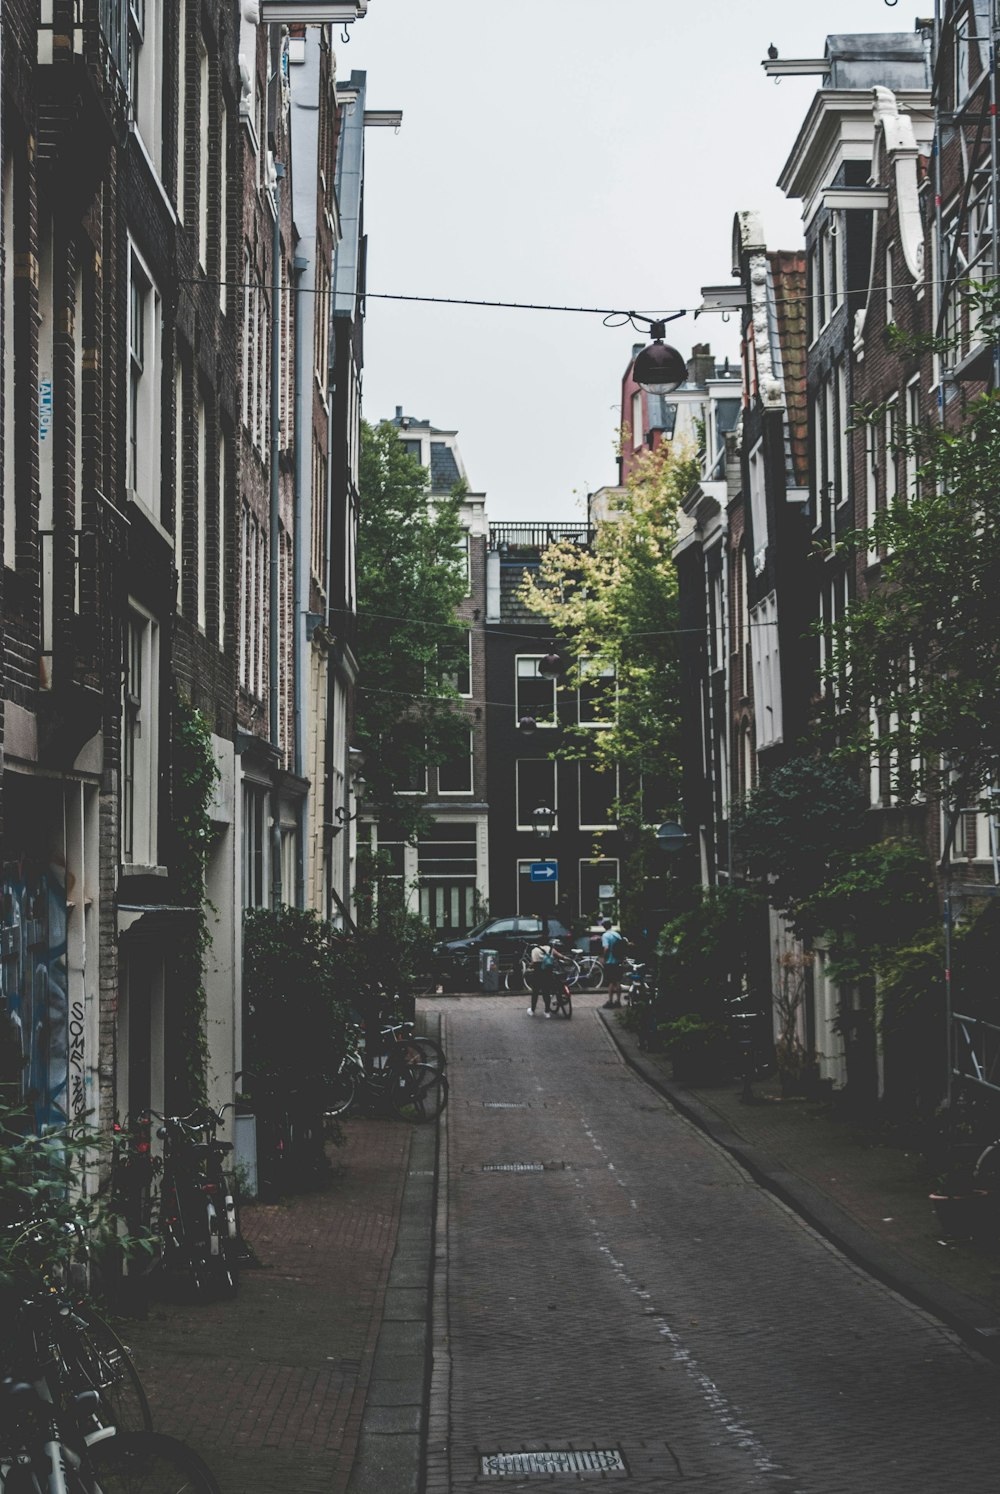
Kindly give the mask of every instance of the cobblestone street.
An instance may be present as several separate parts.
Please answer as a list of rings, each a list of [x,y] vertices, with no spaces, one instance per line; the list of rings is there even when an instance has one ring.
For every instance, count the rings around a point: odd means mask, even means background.
[[[601,997],[580,997],[572,1022],[528,1018],[521,1000],[477,997],[441,1003],[452,1086],[447,1121],[447,1252],[439,1246],[435,1357],[428,1449],[428,1494],[455,1494],[497,1479],[481,1467],[490,1454],[546,1450],[619,1450],[628,1472],[604,1476],[650,1493],[691,1483],[719,1494],[778,1489],[811,1494],[913,1494],[961,1487],[965,1494],[984,1494],[996,1486],[997,1371],[941,1325],[848,1262],[626,1067],[594,1011]],[[507,1488],[529,1484],[517,1473],[503,1478]]]

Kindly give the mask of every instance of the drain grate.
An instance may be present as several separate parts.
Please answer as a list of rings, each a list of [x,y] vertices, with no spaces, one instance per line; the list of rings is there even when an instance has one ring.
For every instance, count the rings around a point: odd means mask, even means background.
[[[539,1162],[510,1162],[502,1163],[483,1164],[482,1171],[487,1172],[539,1172],[545,1170],[544,1164]]]
[[[481,1474],[499,1476],[523,1474],[570,1474],[594,1472],[628,1472],[621,1452],[617,1449],[572,1451],[532,1451],[483,1455],[481,1459]]]
[[[494,1109],[524,1109],[529,1108],[527,1102],[514,1102],[499,1101],[495,1102],[483,1102],[483,1108]]]

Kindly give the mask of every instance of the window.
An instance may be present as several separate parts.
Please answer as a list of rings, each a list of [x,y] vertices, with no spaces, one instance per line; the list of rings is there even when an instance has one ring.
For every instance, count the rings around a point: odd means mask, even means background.
[[[467,631],[464,640],[465,658],[459,660],[457,668],[448,674],[448,680],[460,696],[464,698],[472,698],[471,678],[472,648],[472,638],[471,631]]]
[[[782,740],[782,709],[777,607],[775,595],[772,591],[757,607],[750,610],[750,620],[757,747],[764,748]]]
[[[532,830],[536,827],[532,812],[542,803],[554,809],[558,808],[556,793],[557,788],[556,765],[551,759],[517,759],[515,766],[517,830]]]
[[[668,401],[667,397],[661,394],[652,394],[647,392],[647,406],[648,414],[647,431],[660,430],[664,439],[672,439],[675,433],[678,409],[677,403]],[[733,403],[739,408],[739,401],[720,401],[722,405]]]
[[[517,907],[519,913],[541,916],[545,916],[555,911],[558,903],[558,875],[550,880],[543,881],[533,881],[531,877],[531,868],[534,863],[530,860],[518,860],[517,865]],[[518,932],[527,935],[528,930],[520,926]],[[545,860],[544,855],[540,855],[537,860]]]
[[[894,251],[895,247],[893,243],[889,243],[886,247],[885,256],[885,315],[886,325],[895,324],[894,289]]]
[[[228,310],[227,282],[228,268],[228,116],[224,98],[219,98],[219,144],[217,164],[219,231],[219,255],[218,268],[220,307],[224,315]]]
[[[760,575],[764,568],[768,541],[764,459],[762,441],[758,441],[751,451],[748,460],[748,478],[750,494],[750,510],[752,537],[754,575]]]
[[[242,803],[243,810],[242,841],[243,907],[261,907],[267,905],[266,863],[267,855],[267,818],[266,805],[267,791],[263,786],[244,780]]]
[[[141,503],[155,518],[160,519],[161,455],[161,307],[159,295],[144,265],[133,248],[130,254],[128,339],[129,351],[128,384],[128,483],[133,499]]]
[[[893,398],[886,406],[883,425],[884,449],[884,499],[886,510],[895,505],[898,489],[897,465],[898,421],[898,402]]]
[[[154,618],[131,602],[126,625],[122,734],[121,835],[121,858],[123,862],[151,866],[156,860],[158,757],[158,631]]]
[[[580,681],[578,688],[578,718],[580,726],[610,726],[614,720],[616,713],[616,672],[614,664],[608,661],[594,658],[582,658],[579,663]]]
[[[207,627],[207,500],[209,487],[207,425],[207,414],[204,398],[199,394],[197,409],[197,471],[196,534],[197,556],[196,564],[197,626],[204,633]]]
[[[178,0],[177,14],[178,34],[178,97],[177,120],[177,178],[176,199],[178,215],[183,223],[189,206],[186,164],[187,135],[186,126],[187,100],[187,65],[188,55],[187,32],[187,6],[184,0]]]
[[[617,910],[617,898],[619,878],[619,863],[617,859],[604,859],[599,861],[581,860],[579,864],[579,912],[581,917],[596,921],[604,916],[613,917]]]
[[[954,101],[956,106],[960,105],[966,98],[973,80],[972,53],[973,42],[970,36],[970,16],[967,10],[963,15],[956,18],[953,29],[954,92]]]
[[[199,97],[199,131],[198,135],[199,165],[198,208],[198,258],[202,267],[206,267],[208,262],[207,250],[209,213],[210,112],[210,70],[208,50],[203,36],[199,32],[198,41]]]
[[[427,794],[427,768],[424,762],[412,762],[398,792],[402,794]]]
[[[907,447],[905,457],[905,502],[911,502],[920,496],[919,455],[915,447],[920,427],[920,389],[919,380],[914,380],[906,388],[906,443]]]
[[[579,828],[584,829],[603,830],[617,828],[616,805],[618,792],[618,767],[601,767],[585,762],[579,762]]]
[[[177,575],[177,590],[175,604],[178,612],[183,614],[184,550],[185,527],[184,520],[184,485],[186,444],[184,385],[184,361],[179,355],[175,372],[175,415],[174,534],[174,562]]]
[[[13,272],[15,249],[14,222],[14,200],[15,190],[14,151],[8,130],[8,158],[3,167],[2,187],[3,261],[3,280],[2,325],[5,330],[2,340],[3,378],[3,481],[2,492],[4,529],[3,536],[5,565],[13,569],[16,562],[15,418],[14,381],[14,345],[19,336],[19,320],[15,316],[14,276]]]
[[[225,649],[226,594],[225,589],[227,571],[226,560],[226,490],[227,458],[225,436],[220,432],[217,439],[217,626],[217,640],[220,651]]]
[[[161,83],[163,64],[163,0],[128,0],[129,57],[129,87],[132,116],[146,152],[158,172],[162,171],[162,123],[163,95]]]
[[[517,655],[516,660],[516,696],[515,709],[517,720],[526,715],[532,717],[540,727],[556,726],[556,679],[543,676],[538,672],[543,655]]]
[[[642,392],[637,390],[632,394],[632,444],[634,449],[640,449],[644,442]]]
[[[837,475],[837,505],[847,502],[851,494],[849,433],[850,417],[848,406],[846,362],[842,360],[837,367],[837,405],[835,419],[835,426],[838,436],[839,469]]]
[[[471,595],[471,556],[470,537],[468,533],[464,533],[457,542],[456,549],[456,567],[464,582],[465,596]]]
[[[865,426],[866,473],[866,504],[865,525],[869,530],[874,525],[878,511],[878,481],[879,475],[878,452],[878,433],[874,423],[870,421]],[[868,550],[868,564],[875,564],[878,558],[878,548],[871,543]]]
[[[465,743],[446,762],[441,764],[438,770],[438,782],[439,794],[450,795],[456,794],[471,795],[473,791],[473,738],[470,730]]]
[[[474,822],[459,823],[441,819],[426,835],[421,836],[417,846],[417,867],[420,915],[424,922],[451,937],[474,926],[476,911],[476,881],[478,865],[478,831]]]

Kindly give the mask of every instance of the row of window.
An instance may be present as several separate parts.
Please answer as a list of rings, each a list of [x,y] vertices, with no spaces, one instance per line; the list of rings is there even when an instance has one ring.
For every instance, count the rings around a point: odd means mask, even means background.
[[[578,828],[590,830],[607,830],[616,828],[616,806],[619,794],[619,776],[617,768],[598,768],[586,762],[576,764]],[[515,763],[516,829],[525,831],[534,829],[533,811],[542,803],[559,812],[557,762],[548,758],[518,758]],[[473,760],[473,734],[469,732],[467,752],[464,748],[437,769],[437,792],[442,796],[471,796],[474,791]],[[428,770],[423,766],[416,770],[403,793],[425,795],[428,791]]]

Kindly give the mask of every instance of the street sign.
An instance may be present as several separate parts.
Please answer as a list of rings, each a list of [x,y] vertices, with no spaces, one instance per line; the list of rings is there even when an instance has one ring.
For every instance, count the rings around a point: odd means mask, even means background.
[[[530,881],[535,882],[550,882],[558,879],[558,863],[554,861],[530,863]]]

